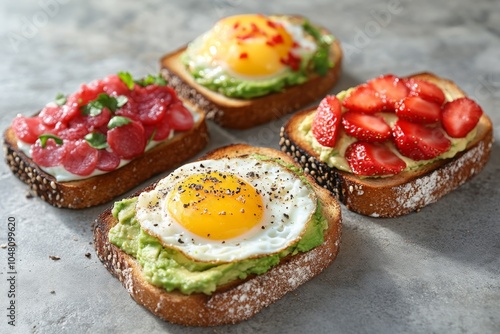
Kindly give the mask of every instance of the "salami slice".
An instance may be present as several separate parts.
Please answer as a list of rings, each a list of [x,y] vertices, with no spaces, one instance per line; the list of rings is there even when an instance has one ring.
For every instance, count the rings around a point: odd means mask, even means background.
[[[104,149],[100,149],[102,150],[98,150],[98,159],[97,163],[96,168],[103,171],[110,171],[114,170],[118,167],[120,163],[120,159],[115,153],[108,151]]]
[[[95,169],[97,164],[98,158],[98,150],[92,147],[84,140],[78,140],[76,141],[71,141],[66,144],[67,150],[65,155],[62,160],[62,164],[65,169],[70,172],[77,175],[82,176],[87,176],[91,174]]]
[[[33,161],[37,164],[43,167],[52,167],[59,166],[62,162],[63,158],[66,154],[67,148],[65,144],[61,145],[56,144],[53,139],[48,139],[46,143],[45,147],[42,147],[41,141],[39,138],[32,147],[30,153]]]
[[[180,101],[170,105],[167,113],[167,117],[171,126],[174,130],[183,131],[188,130],[192,128],[194,124],[194,120],[192,115],[187,108],[183,106],[183,105]]]
[[[138,122],[133,121],[123,126],[116,127],[108,131],[107,139],[109,146],[118,157],[125,159],[132,159],[142,154],[144,151],[146,144],[146,140],[144,136],[144,127]]]
[[[12,128],[16,135],[18,139],[26,143],[33,144],[37,140],[39,136],[46,131],[46,127],[44,125],[41,121],[41,118],[35,117],[29,117],[19,116],[14,119],[12,124]]]

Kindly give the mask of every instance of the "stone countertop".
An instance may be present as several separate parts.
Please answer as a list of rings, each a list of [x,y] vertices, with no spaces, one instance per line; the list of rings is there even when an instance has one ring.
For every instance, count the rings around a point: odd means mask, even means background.
[[[96,257],[92,243],[92,222],[109,204],[78,211],[53,208],[37,198],[30,198],[28,188],[11,174],[5,163],[0,164],[1,206],[0,244],[7,244],[7,221],[16,220],[16,328],[8,325],[8,248],[0,248],[0,333],[114,333],[251,333],[433,333],[500,333],[500,146],[495,142],[490,161],[483,172],[460,188],[419,212],[395,219],[380,219],[360,216],[342,208],[344,226],[341,250],[336,261],[319,276],[283,298],[251,319],[236,325],[208,329],[186,328],[161,321],[133,301],[117,279],[109,274]],[[206,1],[104,1],[39,0],[35,1],[2,1],[0,5],[0,35],[2,39],[0,58],[0,124],[3,132],[17,113],[33,114],[60,92],[71,93],[82,83],[125,69],[137,76],[158,72],[159,57],[180,47],[207,29],[220,17],[245,12],[301,14],[331,30],[342,42],[345,55],[343,75],[332,94],[388,71],[400,75],[429,71],[453,80],[481,105],[493,120],[498,141],[500,118],[500,7],[497,1],[414,1],[408,0],[356,1],[254,1],[228,0]],[[234,142],[246,142],[256,145],[278,147],[278,131],[286,118],[246,131],[227,131],[210,122],[211,141],[206,150]]]

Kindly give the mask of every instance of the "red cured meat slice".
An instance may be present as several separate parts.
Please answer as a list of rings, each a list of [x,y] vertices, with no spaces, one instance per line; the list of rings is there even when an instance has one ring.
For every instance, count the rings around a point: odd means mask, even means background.
[[[102,149],[98,151],[98,159],[97,163],[96,168],[103,171],[110,171],[114,170],[118,167],[120,163],[120,159],[115,153],[107,151],[108,150]]]
[[[82,176],[87,176],[91,174],[95,169],[97,164],[98,158],[98,150],[92,147],[84,140],[80,140],[76,141],[71,141],[66,144],[68,150],[62,160],[62,164],[65,169],[70,172],[77,175]]]
[[[138,122],[132,121],[132,122],[122,126],[114,128],[108,131],[108,135],[107,139],[109,146],[118,157],[125,159],[132,159],[142,154],[143,153],[147,142],[144,136],[144,127]]]
[[[45,147],[42,147],[40,140],[37,140],[31,148],[31,155],[34,162],[39,165],[43,167],[50,167],[59,166],[62,162],[63,158],[66,154],[67,149],[66,145],[57,145],[53,139],[48,139],[46,143]]]
[[[175,103],[171,104],[167,112],[166,116],[171,126],[174,130],[183,131],[188,130],[192,128],[194,124],[194,120],[192,115],[189,110],[184,107],[180,101]]]

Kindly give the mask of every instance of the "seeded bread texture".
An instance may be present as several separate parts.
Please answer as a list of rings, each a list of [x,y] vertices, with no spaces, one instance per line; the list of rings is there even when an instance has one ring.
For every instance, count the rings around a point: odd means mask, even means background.
[[[323,243],[310,251],[285,258],[277,265],[264,274],[233,282],[219,289],[210,296],[200,293],[185,295],[178,292],[170,292],[152,285],[143,279],[140,265],[131,257],[109,242],[107,233],[118,222],[111,216],[111,208],[104,212],[95,222],[94,237],[94,245],[98,256],[108,270],[121,281],[134,300],[162,319],[177,324],[192,326],[212,326],[237,323],[249,318],[320,273],[336,258],[340,246],[341,226],[341,216],[339,204],[330,192],[317,185],[311,177],[307,177],[322,204],[323,215],[328,221],[328,228],[325,232],[325,239]],[[295,164],[291,158],[279,151],[265,148],[258,148],[240,144],[225,147],[209,153],[201,159],[218,159],[226,157],[240,157],[255,153],[280,158],[291,164]],[[153,185],[144,190],[153,189]]]
[[[330,48],[330,59],[334,65],[324,76],[314,75],[305,83],[288,87],[281,92],[274,93],[253,99],[242,99],[230,98],[199,85],[185,67],[180,58],[186,47],[164,56],[161,60],[161,72],[164,77],[180,96],[198,105],[207,112],[207,118],[213,120],[223,127],[239,129],[245,129],[266,123],[302,108],[324,96],[336,83],[341,73],[342,53],[339,40],[335,39]],[[329,32],[323,30],[325,34]]]
[[[197,115],[198,119],[191,130],[175,134],[173,138],[158,145],[117,170],[82,180],[59,182],[51,175],[42,170],[32,159],[27,156],[18,148],[17,139],[13,130],[9,127],[4,133],[4,140],[3,145],[6,161],[12,171],[20,180],[29,185],[34,194],[55,207],[77,209],[85,208],[105,203],[133,188],[153,176],[177,166],[184,161],[192,157],[204,148],[208,142],[209,136],[203,112],[195,107],[191,106]]]
[[[403,172],[391,177],[377,178],[361,178],[349,173],[330,167],[319,159],[319,156],[305,139],[298,129],[303,120],[309,115],[315,112],[316,108],[312,108],[300,112],[293,116],[281,130],[280,148],[304,168],[305,172],[313,176],[319,184],[332,192],[348,209],[364,215],[376,217],[395,217],[419,210],[427,205],[435,202],[464,183],[477,174],[483,169],[489,159],[493,138],[492,124],[490,118],[484,113],[480,120],[476,137],[471,141],[466,150],[457,154],[454,158],[441,160],[414,170]],[[414,74],[410,77],[429,81],[437,85],[454,98],[465,96],[464,92],[457,87],[452,81],[444,79],[430,73]]]

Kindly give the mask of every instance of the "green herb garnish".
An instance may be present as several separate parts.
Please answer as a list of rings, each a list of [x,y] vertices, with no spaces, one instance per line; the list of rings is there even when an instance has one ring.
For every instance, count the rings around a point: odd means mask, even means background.
[[[84,138],[90,146],[95,148],[98,149],[104,149],[108,147],[106,135],[101,133],[95,132],[87,134]]]
[[[140,80],[136,80],[135,83],[143,87],[153,84],[155,84],[159,86],[163,86],[167,85],[167,81],[161,76],[161,74],[156,75],[156,76],[149,74],[149,75]]]
[[[128,102],[127,97],[122,95],[116,97],[112,97],[104,93],[100,93],[96,99],[91,101],[87,104],[81,108],[84,115],[97,116],[101,114],[104,107],[108,108],[111,112],[115,112],[116,110],[120,108]]]
[[[56,136],[52,134],[43,134],[39,136],[39,137],[42,149],[43,148],[45,148],[47,143],[48,139],[53,139],[57,145],[61,145],[63,144],[63,140],[59,137]]]
[[[334,64],[330,61],[329,56],[330,47],[334,40],[334,37],[328,34],[322,34],[320,30],[314,26],[310,24],[310,22],[306,20],[303,24],[303,29],[315,39],[317,43],[318,48],[312,58],[312,61],[314,69],[318,74],[322,76],[326,75],[328,71]]]
[[[126,117],[120,116],[113,116],[108,123],[108,129],[112,129],[118,127],[123,126],[132,122],[132,120]]]
[[[63,106],[67,101],[67,99],[65,95],[61,93],[60,93],[58,94],[57,94],[54,102],[59,106]]]
[[[125,83],[129,90],[133,90],[134,86],[134,80],[132,76],[129,72],[119,72],[118,75],[119,78]]]

